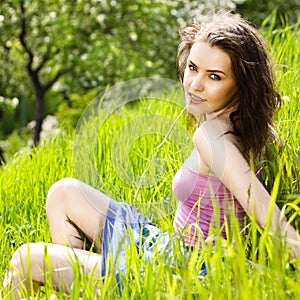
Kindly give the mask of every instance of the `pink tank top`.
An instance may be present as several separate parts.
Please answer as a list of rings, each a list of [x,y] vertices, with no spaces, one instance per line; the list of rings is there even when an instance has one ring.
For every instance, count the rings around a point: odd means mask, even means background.
[[[174,221],[174,228],[178,235],[183,237],[186,245],[201,245],[201,241],[205,240],[208,236],[210,230],[214,229],[218,226],[222,229],[222,237],[226,238],[225,230],[223,227],[225,215],[230,215],[233,211],[241,227],[242,227],[245,215],[243,208],[221,181],[216,177],[203,175],[196,172],[183,165],[176,174],[173,180],[173,191],[179,202]]]

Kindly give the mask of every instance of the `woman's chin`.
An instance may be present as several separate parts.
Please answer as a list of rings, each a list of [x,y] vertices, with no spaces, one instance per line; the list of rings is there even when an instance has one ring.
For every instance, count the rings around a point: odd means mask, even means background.
[[[187,112],[193,115],[198,115],[200,116],[205,114],[209,112],[207,110],[206,107],[200,108],[198,107],[194,107],[194,105],[187,104],[186,109]]]

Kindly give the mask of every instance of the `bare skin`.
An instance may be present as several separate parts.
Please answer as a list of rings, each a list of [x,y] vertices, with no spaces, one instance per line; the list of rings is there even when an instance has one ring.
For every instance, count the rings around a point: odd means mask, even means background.
[[[100,244],[99,238],[104,224],[109,203],[109,198],[99,191],[75,179],[65,178],[52,185],[47,196],[46,211],[50,225],[53,244],[37,243],[33,243],[22,245],[14,254],[10,263],[11,267],[6,276],[4,282],[4,286],[11,288],[14,293],[14,297],[20,299],[21,283],[28,290],[30,290],[30,281],[28,277],[29,272],[34,286],[45,284],[45,278],[44,271],[48,272],[49,268],[45,262],[45,250],[47,247],[47,254],[51,263],[52,272],[51,279],[53,284],[56,289],[63,288],[67,293],[74,279],[73,264],[78,261],[82,267],[84,272],[88,275],[92,274],[97,278],[101,278],[101,272],[100,265],[101,255],[82,250],[83,246],[83,242],[77,238],[78,234],[75,228],[67,221],[67,217],[82,229],[81,230],[94,240],[96,247]],[[27,265],[30,260],[30,266]]]
[[[217,177],[231,190],[246,212],[254,218],[264,229],[271,201],[271,197],[257,178],[239,150],[239,141],[231,134],[226,134],[230,129],[229,111],[234,109],[237,88],[231,69],[231,61],[225,52],[200,41],[192,46],[184,76],[183,84],[185,91],[187,108],[191,114],[205,115],[206,121],[196,131],[193,138],[195,149],[188,160],[190,168],[200,173]],[[62,287],[65,291],[69,290],[74,278],[72,267],[75,257],[80,263],[85,273],[89,275],[93,273],[97,277],[101,277],[100,261],[102,256],[83,251],[83,242],[78,239],[76,230],[67,220],[71,220],[87,235],[95,242],[95,246],[99,249],[101,241],[100,237],[106,217],[110,200],[107,196],[91,187],[77,180],[68,178],[59,181],[50,188],[47,199],[46,210],[49,221],[53,244],[47,244],[47,250],[53,271],[52,278],[54,286],[58,289]],[[19,294],[21,280],[28,290],[31,284],[28,277],[30,269],[33,283],[44,284],[44,272],[49,270],[44,266],[45,244],[39,243],[22,245],[15,253],[11,261],[11,269],[6,280],[7,285],[11,284],[17,298]],[[292,226],[288,225],[286,220],[281,218],[279,208],[274,205],[270,230],[276,234],[281,233],[285,236],[290,249],[291,256],[300,256],[298,235]],[[28,266],[28,256],[30,256],[30,266]]]
[[[290,253],[291,257],[300,256],[300,246],[298,234],[292,226],[288,224],[287,220],[281,216],[281,213],[277,205],[271,203],[271,197],[254,173],[238,148],[239,142],[236,136],[227,133],[232,130],[231,128],[229,114],[234,107],[236,90],[236,84],[233,77],[230,58],[225,52],[218,48],[209,46],[206,42],[200,41],[195,43],[192,47],[188,58],[183,81],[185,91],[188,110],[192,113],[205,116],[206,120],[195,132],[193,139],[197,156],[193,156],[193,162],[190,162],[192,168],[202,174],[218,177],[231,191],[235,196],[246,212],[256,220],[262,228],[265,228],[269,209],[273,205],[273,210],[270,228],[271,232],[282,235],[286,238],[287,245],[290,247]]]
[[[233,193],[246,212],[255,219],[262,228],[266,227],[267,218],[270,207],[272,208],[272,218],[269,230],[274,234],[278,234],[284,236],[290,251],[290,257],[298,257],[300,254],[300,246],[299,237],[296,231],[287,221],[282,215],[280,210],[276,204],[272,203],[270,195],[256,176],[240,152],[236,145],[235,136],[228,134],[224,135],[224,131],[220,125],[220,118],[209,120],[198,128],[194,135],[194,142],[198,153],[201,158],[202,164],[207,166],[213,176],[220,178],[222,181]],[[221,164],[217,159],[221,157]]]

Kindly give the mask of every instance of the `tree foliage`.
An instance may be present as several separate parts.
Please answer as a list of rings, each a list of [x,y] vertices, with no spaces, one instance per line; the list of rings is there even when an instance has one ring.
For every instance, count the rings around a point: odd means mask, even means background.
[[[69,106],[77,106],[81,98],[88,99],[84,95],[93,95],[98,91],[103,91],[107,85],[133,78],[157,76],[176,79],[175,60],[178,37],[178,28],[188,20],[205,10],[224,8],[235,10],[237,4],[239,10],[247,15],[255,15],[259,9],[262,13],[274,5],[275,0],[268,0],[260,4],[253,0],[226,0],[222,1],[188,0],[124,0],[120,1],[114,0],[41,0],[37,1],[25,0],[8,0],[0,2],[0,58],[2,66],[0,70],[0,96],[9,99],[18,98],[20,104],[16,110],[14,127],[34,119],[37,123],[33,142],[38,143],[42,121],[47,114],[55,112],[59,103],[64,103],[65,115]],[[298,0],[291,0],[289,7],[286,1],[280,0],[281,9],[293,9]],[[9,126],[5,126],[4,136],[13,129]],[[2,110],[2,116],[8,112]]]
[[[174,59],[174,49],[177,33],[174,29],[176,20],[170,13],[173,3],[163,3],[159,1],[97,1],[93,0],[83,1],[42,0],[38,1],[21,0],[1,1],[1,29],[3,33],[0,40],[1,46],[0,55],[5,64],[1,73],[0,94],[17,97],[27,97],[34,100],[36,104],[35,114],[36,126],[34,141],[38,143],[41,124],[45,114],[45,104],[46,94],[51,88],[68,100],[69,93],[80,92],[112,84],[119,80],[132,77],[160,75],[174,77],[174,68],[169,67],[170,58]]]
[[[300,9],[299,0],[269,0],[263,1],[251,0],[247,0],[237,5],[237,11],[259,26],[260,26],[263,21],[275,10],[277,10],[277,25],[282,27],[282,21],[288,22],[291,24],[296,23],[300,18]]]

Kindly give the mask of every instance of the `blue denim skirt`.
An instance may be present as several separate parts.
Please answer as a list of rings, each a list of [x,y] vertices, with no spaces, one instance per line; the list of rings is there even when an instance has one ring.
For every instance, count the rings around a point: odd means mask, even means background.
[[[163,232],[158,228],[146,217],[135,210],[130,204],[123,202],[118,202],[112,199],[111,198],[102,235],[101,256],[102,254],[101,262],[102,278],[113,269],[116,273],[116,279],[119,285],[120,281],[120,272],[126,273],[126,248],[134,243],[142,257],[146,260],[152,261],[153,254],[162,253],[167,260],[174,262],[173,258],[173,246],[177,239],[173,237],[167,232]],[[204,262],[199,274],[201,276],[207,274]]]

